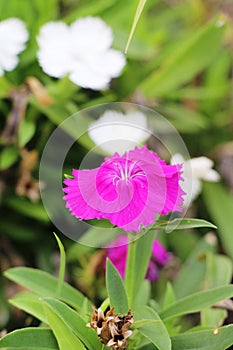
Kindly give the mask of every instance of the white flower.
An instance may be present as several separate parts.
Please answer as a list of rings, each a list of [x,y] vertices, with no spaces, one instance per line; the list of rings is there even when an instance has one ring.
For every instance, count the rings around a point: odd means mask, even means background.
[[[90,137],[95,143],[99,147],[106,152],[110,154],[117,152],[121,154],[131,149],[136,145],[139,145],[145,141],[150,135],[147,125],[147,120],[146,116],[142,113],[138,111],[132,111],[125,114],[112,110],[107,110],[99,119],[91,124],[89,128],[88,133]]]
[[[10,18],[0,22],[0,76],[2,76],[5,71],[12,71],[16,67],[18,63],[18,59],[17,55],[25,49],[25,43],[28,39],[28,33],[24,24],[20,19],[16,18]]]
[[[184,207],[188,207],[193,201],[201,192],[202,188],[202,184],[201,180],[212,182],[216,182],[220,180],[220,176],[216,170],[212,169],[214,164],[212,160],[208,158],[203,156],[190,159],[185,161],[183,157],[179,154],[174,154],[171,159],[171,164],[178,164],[183,163],[183,169],[182,167],[183,172],[182,176],[184,180],[180,184],[182,188],[187,194],[183,196],[184,200]]]
[[[119,76],[125,64],[125,57],[121,52],[110,48],[113,40],[113,34],[111,28],[104,23],[100,18],[92,17],[85,17],[77,20],[69,26],[61,22],[50,22],[44,25],[41,29],[37,39],[39,46],[38,56],[39,62],[44,72],[51,76],[59,78],[68,74],[71,81],[84,88],[90,88],[94,90],[106,89],[111,79]]]

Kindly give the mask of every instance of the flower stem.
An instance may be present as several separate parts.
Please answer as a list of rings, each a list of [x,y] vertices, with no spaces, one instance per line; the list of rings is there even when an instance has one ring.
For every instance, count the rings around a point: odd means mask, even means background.
[[[147,232],[137,239],[132,242],[131,243],[129,239],[128,247],[127,260],[125,278],[125,284],[128,297],[129,307],[132,308],[133,304],[138,293],[144,280],[148,267],[151,255],[152,246],[155,236],[155,231]]]
[[[125,276],[125,284],[128,297],[129,307],[131,308],[133,303],[134,287],[134,270],[136,255],[136,250],[137,240],[130,242],[130,238],[128,244],[127,260]]]

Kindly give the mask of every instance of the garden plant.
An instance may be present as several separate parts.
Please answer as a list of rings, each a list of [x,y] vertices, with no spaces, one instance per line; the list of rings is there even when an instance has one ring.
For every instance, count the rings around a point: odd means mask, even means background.
[[[233,116],[232,83],[233,17],[231,0],[132,0],[128,2],[121,0],[9,0],[0,2],[0,265],[0,349],[5,350],[154,350],[223,350],[233,348],[233,287],[232,282],[233,236]]]

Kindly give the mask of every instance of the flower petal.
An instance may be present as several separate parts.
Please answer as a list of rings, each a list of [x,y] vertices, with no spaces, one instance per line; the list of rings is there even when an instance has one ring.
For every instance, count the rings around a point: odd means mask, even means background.
[[[105,160],[99,168],[92,170],[73,170],[74,179],[63,182],[69,187],[64,189],[67,194],[64,198],[67,202],[67,207],[71,210],[72,214],[82,219],[101,218],[109,219],[111,223],[125,230],[139,232],[141,228],[154,223],[156,219],[156,214],[161,214],[173,211],[180,210],[180,206],[183,202],[182,196],[183,192],[179,187],[180,173],[180,166],[172,166],[166,165],[154,152],[150,152],[145,145],[142,149],[136,148],[121,156],[116,152],[112,158],[105,158]]]
[[[37,39],[39,47],[39,50],[37,54],[39,62],[44,72],[54,77],[62,77],[68,73],[71,62],[71,58],[70,49],[71,46],[69,34],[69,27],[65,23],[59,22],[49,22],[42,27],[38,36]]]
[[[107,110],[98,120],[91,124],[89,128],[88,133],[92,140],[105,151],[108,153],[114,154],[116,151],[121,154],[131,149],[136,145],[139,145],[143,142],[148,138],[150,134],[148,130],[147,123],[147,118],[142,112],[132,111],[126,114],[111,110]]]
[[[105,74],[105,72],[100,73],[95,71],[93,68],[93,66],[89,64],[90,63],[86,61],[80,62],[75,62],[73,61],[71,67],[70,65],[71,71],[70,76],[69,76],[71,81],[80,86],[84,88],[89,88],[93,90],[100,90],[105,89],[107,88],[110,81],[110,80],[109,76]]]
[[[74,45],[73,47],[73,51],[77,56],[83,54],[92,52],[97,53],[102,52],[108,49],[111,45],[113,40],[113,36],[111,28],[103,22],[100,18],[90,16],[85,18],[81,18],[74,22],[70,27],[71,35],[71,39]]]
[[[16,18],[11,18],[0,22],[0,66],[2,71],[4,70],[9,71],[13,70],[16,66],[18,64],[18,60],[17,56],[20,52],[24,50],[25,46],[25,43],[28,39],[28,33],[24,24],[20,19]]]
[[[155,239],[152,246],[152,254],[153,256],[159,264],[163,266],[164,265],[169,261],[170,257],[170,255],[164,247],[159,241],[158,239]]]
[[[66,207],[72,212],[70,213],[80,219],[86,219],[86,220],[95,218],[99,219],[103,218],[102,217],[101,213],[97,210],[89,205],[89,201],[85,197],[84,199],[82,192],[80,190],[79,181],[79,177],[80,171],[73,170],[74,179],[64,180],[64,184],[67,186],[62,190],[67,194],[63,198],[66,202]],[[92,191],[90,191],[90,187],[93,185],[93,180],[96,176],[96,169],[92,170],[82,170],[82,175],[83,173],[82,179],[86,181],[82,183],[82,188],[84,192],[86,188],[89,188],[89,191],[85,191],[87,192],[90,198],[92,195]]]
[[[115,78],[119,76],[126,63],[126,60],[124,54],[119,51],[113,49],[109,49],[101,54],[93,56],[92,54],[89,61],[93,66],[95,70],[95,71],[100,73],[105,72],[105,74],[112,78]]]

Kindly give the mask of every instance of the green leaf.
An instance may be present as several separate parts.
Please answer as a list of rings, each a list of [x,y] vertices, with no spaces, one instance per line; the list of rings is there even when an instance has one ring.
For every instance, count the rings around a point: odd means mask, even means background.
[[[206,255],[207,268],[206,269],[206,275],[204,283],[206,288],[212,288],[217,287],[231,283],[233,268],[232,261],[226,256],[213,254],[212,252],[208,252]]]
[[[173,103],[169,102],[170,103],[166,103],[166,105],[159,108],[159,112],[163,115],[167,115],[166,116],[178,130],[178,131],[186,133],[193,133],[205,129],[208,125],[208,123],[205,116],[198,111],[194,110],[193,110],[182,105],[178,105],[177,103]]]
[[[24,146],[30,141],[34,134],[36,130],[36,126],[35,126],[34,122],[24,119],[20,124],[18,134],[18,142],[20,147],[22,147]]]
[[[177,218],[169,222],[159,223],[155,224],[151,229],[156,228],[163,229],[167,232],[169,233],[174,230],[189,229],[206,227],[213,228],[217,228],[215,225],[205,220],[201,219],[189,219]]]
[[[155,234],[151,229],[150,232],[148,231],[139,238],[133,241],[128,245],[128,249],[127,260],[125,281],[126,287],[129,303],[129,307],[132,307],[133,304],[138,292],[140,289],[145,277],[151,255],[152,244],[155,236]]]
[[[226,50],[222,50],[214,59],[212,63],[208,69],[205,75],[205,79],[204,83],[205,87],[203,89],[203,96],[201,108],[202,110],[207,111],[208,115],[210,116],[214,113],[219,110],[219,106],[223,99],[223,103],[228,93],[232,91],[231,79],[229,79],[229,72],[231,68],[232,64],[232,55],[230,51]],[[204,92],[207,91],[208,95]],[[211,99],[212,95],[214,98]]]
[[[201,325],[207,327],[217,327],[222,325],[227,316],[227,310],[214,308],[206,308],[201,311]]]
[[[175,302],[176,298],[174,290],[170,282],[167,282],[167,284],[164,297],[163,304],[163,308],[167,308],[168,307]]]
[[[50,329],[42,328],[32,328],[28,328],[16,330],[8,334],[0,340],[0,348],[6,350],[8,349],[11,350],[59,350],[56,340],[53,335],[52,331]]]
[[[135,326],[139,331],[144,336],[148,339],[156,346],[158,350],[171,350],[171,341],[169,335],[165,326],[156,312],[151,308],[147,306],[143,306],[145,307],[136,308],[135,313]]]
[[[209,239],[207,234],[206,236],[199,240],[197,244],[194,245],[191,252],[185,261],[182,265],[178,275],[175,280],[173,284],[176,297],[179,298],[184,297],[191,294],[201,290],[203,287],[203,281],[205,281],[207,270],[207,266],[206,257],[209,252],[213,252],[216,248],[217,242],[215,237],[210,237],[215,239]]]
[[[79,243],[83,245],[90,246],[101,247],[105,246],[110,242],[117,238],[119,234],[119,229],[117,228],[111,229],[113,230],[108,230],[104,227],[96,227],[94,226],[87,230],[84,235],[80,238]]]
[[[127,53],[129,46],[133,36],[134,32],[136,28],[137,24],[142,12],[147,0],[139,0],[139,2],[136,11],[132,26],[129,36],[126,46],[125,51],[125,53]]]
[[[208,23],[202,28],[200,30],[196,30],[193,35],[182,43],[175,47],[173,52],[171,52],[169,56],[166,57],[160,68],[153,73],[139,86],[139,90],[143,92],[147,97],[162,96],[171,91],[176,89],[181,85],[189,81],[199,72],[207,66],[212,60],[212,58],[220,48],[220,43],[225,30],[225,25],[220,25],[222,18],[218,17]]]
[[[207,290],[205,291],[195,293],[177,301],[169,306],[160,313],[160,317],[163,319],[167,319],[172,318],[183,315],[200,311],[204,308],[214,305],[214,304],[227,298],[231,298],[233,295],[233,285],[224,286]]]
[[[111,307],[114,307],[115,312],[118,313],[123,314],[127,313],[129,309],[128,300],[125,288],[124,283],[118,271],[108,258],[107,260],[106,267],[106,285]]]
[[[83,1],[82,6],[78,6],[77,8],[72,9],[72,10],[65,19],[69,22],[75,21],[79,17],[83,17],[92,15],[93,16],[97,15],[104,12],[106,9],[114,7],[114,4],[118,1],[116,0],[107,0],[109,1],[103,0],[99,0],[97,1],[92,1],[84,2]]]
[[[14,209],[18,212],[26,216],[26,217],[30,217],[39,221],[45,222],[48,223],[49,219],[47,214],[42,204],[40,203],[33,203],[27,199],[26,198],[12,197],[8,197],[5,202],[7,207],[8,206]]]
[[[203,190],[203,194],[205,202],[207,206],[207,209],[212,217],[214,221],[218,226],[218,232],[225,251],[233,259],[233,241],[232,237],[233,217],[232,212],[233,214],[233,199],[231,194],[224,188],[222,184],[218,183],[213,184],[211,183],[204,183]]]
[[[57,297],[57,292],[58,280],[51,275],[43,271],[36,269],[24,267],[17,267],[8,270],[4,272],[4,275],[11,280],[15,282],[32,291],[42,297]],[[82,309],[85,298],[80,292],[68,284],[67,283],[63,283],[60,296],[60,299],[79,310]],[[91,303],[89,301],[88,306],[89,313],[93,311],[92,310]],[[40,283],[37,282],[40,281]]]
[[[0,79],[0,99],[5,98],[9,96],[10,91],[13,87],[9,81],[3,76],[1,76]]]
[[[86,323],[80,315],[72,309],[65,304],[58,300],[53,298],[44,298],[43,301],[46,308],[59,322],[61,325],[63,324],[68,332],[71,333],[85,345],[89,349],[101,350],[102,346],[96,333],[93,329],[86,326]],[[56,322],[53,322],[53,323],[56,328]],[[53,327],[49,319],[49,324]],[[62,333],[66,332],[63,328]],[[66,350],[71,348],[67,346]],[[58,340],[59,334],[56,335]],[[78,346],[75,350],[79,349]]]
[[[45,301],[44,302],[44,308],[46,316],[48,321],[47,322],[50,326],[57,340],[59,347],[60,350],[75,350],[79,349],[81,350],[85,350],[85,348],[83,344],[66,323],[62,314],[62,316],[58,314],[57,313],[50,305],[50,304]]]
[[[147,305],[150,299],[151,293],[151,282],[148,280],[144,279],[141,285],[141,287],[138,292],[136,296],[133,307],[134,307],[134,305]]]
[[[172,350],[197,350],[195,349],[202,350],[222,350],[230,348],[233,343],[233,325],[229,325],[223,327],[217,328],[214,330],[204,330],[204,331],[181,334],[172,337]]]
[[[41,299],[41,297],[31,292],[21,292],[9,300],[10,304],[26,312],[35,317],[39,320],[45,323],[46,323],[46,319]]]
[[[17,160],[19,156],[17,149],[13,146],[9,146],[5,148],[1,151],[0,158],[0,170],[4,170],[7,169],[14,164]]]
[[[56,239],[59,247],[60,253],[60,260],[59,271],[59,275],[57,289],[57,296],[58,298],[61,294],[62,286],[64,282],[65,271],[66,263],[66,256],[65,252],[64,247],[61,242],[58,236],[54,233]]]

